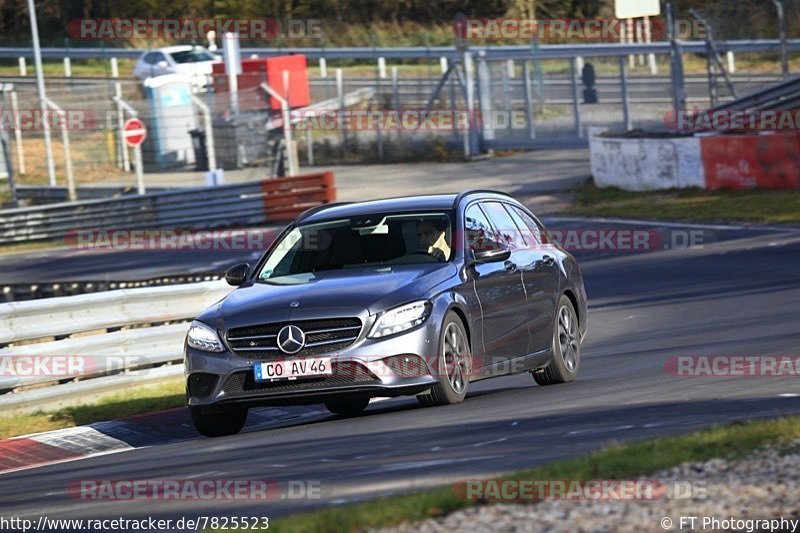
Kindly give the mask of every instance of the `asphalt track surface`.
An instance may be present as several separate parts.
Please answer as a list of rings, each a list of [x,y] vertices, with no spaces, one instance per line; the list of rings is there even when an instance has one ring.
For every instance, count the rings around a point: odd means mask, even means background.
[[[515,470],[583,454],[613,441],[679,434],[714,424],[795,414],[800,410],[800,389],[796,377],[678,377],[665,371],[665,360],[674,355],[800,355],[800,332],[797,327],[800,304],[800,229],[657,226],[644,226],[659,232],[702,230],[707,242],[701,247],[640,252],[591,251],[579,252],[590,302],[589,331],[578,381],[567,385],[539,388],[527,374],[474,383],[464,404],[422,409],[412,397],[373,403],[362,417],[339,419],[318,407],[291,407],[253,412],[243,434],[219,439],[203,439],[192,432],[184,409],[168,412],[160,425],[127,438],[136,449],[0,475],[0,514],[7,517],[131,518],[152,516],[176,518],[203,515],[277,516]],[[295,480],[319,482],[321,499],[260,501],[82,501],[66,495],[69,482],[88,480],[158,479]],[[587,227],[588,221],[561,219],[550,221],[553,227]],[[621,223],[592,221],[592,227],[631,227]]]

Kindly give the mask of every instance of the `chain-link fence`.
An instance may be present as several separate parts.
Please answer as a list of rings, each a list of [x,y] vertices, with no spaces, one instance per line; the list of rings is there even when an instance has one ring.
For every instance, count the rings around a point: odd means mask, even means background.
[[[669,56],[655,53],[653,63],[641,51],[627,55],[606,52],[591,55],[584,50],[581,54],[541,59],[532,52],[526,57],[495,52],[488,57],[474,52],[469,66],[451,58],[380,61],[378,57],[343,67],[330,60],[323,70],[314,61],[308,70],[312,106],[309,114],[293,114],[292,130],[301,165],[454,160],[489,150],[585,145],[588,128],[663,130],[674,101]],[[67,130],[74,179],[78,185],[105,184],[134,186],[133,157],[120,138],[120,109],[114,99],[118,92],[148,126],[148,138],[142,148],[146,174],[176,174],[170,183],[181,184],[180,172],[202,172],[211,165],[227,170],[254,169],[261,178],[285,173],[283,122],[280,112],[270,107],[265,91],[255,86],[238,92],[239,112],[234,112],[228,92],[193,92],[166,118],[158,111],[164,96],[127,77],[47,77],[47,91],[50,102],[82,119],[69,123]],[[36,123],[17,132],[10,129],[12,121],[3,120],[10,163],[19,184],[49,184],[50,179],[42,125]],[[776,50],[755,53],[738,49],[733,56],[722,41],[718,46],[736,93],[742,95],[782,79]],[[705,48],[697,47],[683,53],[688,108],[704,109],[711,105]],[[6,76],[2,111],[35,112],[41,107],[33,78]],[[702,13],[718,38],[740,37],[744,31],[725,22],[742,14],[737,9],[720,7]],[[57,185],[66,184],[66,154],[62,129],[52,128],[52,151]],[[719,76],[714,80],[720,101],[730,100],[732,96]],[[786,17],[791,25],[798,2],[786,2]],[[762,5],[759,12],[767,24],[769,10]],[[423,121],[427,113],[438,113],[431,122]],[[795,71],[794,55],[790,55],[790,70]],[[417,121],[404,122],[410,115]]]

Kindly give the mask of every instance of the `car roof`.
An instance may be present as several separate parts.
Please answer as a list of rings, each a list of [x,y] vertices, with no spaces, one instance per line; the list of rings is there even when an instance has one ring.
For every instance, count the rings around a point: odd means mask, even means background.
[[[193,50],[195,47],[195,45],[174,45],[176,46],[163,47],[156,50],[158,51],[168,53],[172,53]]]
[[[408,211],[451,211],[459,200],[476,194],[482,197],[512,199],[508,194],[492,191],[467,191],[459,193],[411,196],[383,199],[354,203],[341,203],[318,206],[300,215],[296,222],[304,224],[314,223],[378,213],[388,213]]]

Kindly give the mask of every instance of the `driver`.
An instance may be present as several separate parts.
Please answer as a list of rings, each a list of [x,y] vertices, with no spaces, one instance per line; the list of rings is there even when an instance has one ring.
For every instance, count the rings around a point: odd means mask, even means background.
[[[450,248],[446,240],[445,232],[446,226],[442,221],[426,220],[422,220],[417,223],[417,234],[419,241],[426,253],[440,261],[447,261],[450,256]]]

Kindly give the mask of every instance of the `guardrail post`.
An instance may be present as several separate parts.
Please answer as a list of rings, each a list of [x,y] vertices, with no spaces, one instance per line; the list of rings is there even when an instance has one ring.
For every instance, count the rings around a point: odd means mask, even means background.
[[[123,128],[125,120],[123,107],[119,103],[122,99],[122,91],[121,84],[119,80],[119,71],[117,57],[112,57],[110,61],[111,64],[112,76],[115,80],[114,84],[115,96],[117,99],[117,116],[118,130],[117,141],[122,157],[122,166],[125,172],[130,172],[131,168],[128,149],[123,139]]]
[[[523,77],[525,100],[525,109],[527,122],[528,134],[530,139],[536,139],[535,126],[535,119],[531,86],[530,65],[529,61],[525,60],[523,63]]]
[[[19,68],[20,76],[24,77],[27,76],[27,68],[26,61],[25,57],[21,56],[18,59]]]
[[[312,132],[310,127],[306,127],[306,137],[307,157],[307,161],[309,166],[313,166],[315,164],[314,160],[313,143]]]
[[[670,52],[672,81],[673,105],[676,115],[686,109],[686,96],[683,65],[681,44],[678,41],[677,12],[676,0],[667,0],[666,7],[667,26],[671,49]]]
[[[574,122],[576,131],[578,138],[583,138],[582,123],[580,109],[578,83],[579,85],[577,63],[577,58],[573,58],[570,62],[570,66],[572,83],[572,92],[573,102]]]
[[[444,74],[448,71],[449,66],[448,65],[448,61],[447,57],[443,56],[441,57],[440,58],[440,63],[441,73]]]
[[[62,136],[62,140],[65,157],[65,164],[67,177],[68,191],[68,197],[70,201],[77,201],[77,195],[72,163],[70,144],[68,118],[67,113],[59,106],[51,100],[48,99],[44,101],[50,108],[58,114]]]
[[[378,57],[378,74],[380,79],[386,79],[387,77],[386,65],[385,58],[383,57]]]
[[[634,22],[633,18],[629,18],[625,20],[626,26],[627,44],[633,45],[635,43]],[[631,69],[635,68],[635,57],[632,53],[628,56],[629,66]]]
[[[327,78],[327,66],[326,59],[322,56],[319,60],[320,77],[325,78]]]
[[[508,78],[513,79],[515,79],[516,75],[515,63],[513,59],[508,59],[506,63],[507,73]]]
[[[477,153],[479,149],[479,141],[477,133],[475,129],[474,113],[475,109],[475,67],[471,52],[466,51],[463,55],[464,71],[464,81],[469,123],[469,128],[465,136],[465,145],[464,143],[465,158],[469,159],[473,153]]]
[[[786,37],[786,21],[784,11],[783,0],[772,0],[777,12],[779,28],[780,52],[782,76],[787,79],[789,75],[788,52]]]
[[[378,58],[379,64],[378,75],[375,80],[375,93],[380,99],[381,89],[381,79],[386,79],[386,70],[384,58],[380,57]],[[378,160],[380,162],[384,162],[385,160],[383,136],[380,127],[375,129],[376,139],[376,144]]]
[[[510,120],[512,108],[512,101],[510,89],[510,83],[509,79],[510,75],[508,65],[510,64],[506,62],[505,66],[506,68],[501,69],[501,78],[503,93],[503,98],[506,103],[506,111]]]
[[[26,169],[22,136],[22,132],[18,120],[14,120],[14,131],[16,148],[18,163],[18,171],[21,175],[26,173]],[[18,101],[17,94],[12,85],[10,91],[10,97],[12,112],[15,118],[19,116]]]
[[[644,19],[644,34],[645,42],[648,44],[652,43],[652,23],[649,16],[645,16]],[[651,75],[658,75],[658,67],[654,53],[648,53],[648,59]]]
[[[480,51],[477,61],[477,70],[479,97],[479,101],[482,125],[481,129],[484,140],[495,140],[495,133],[493,121],[493,103],[492,98],[491,75],[484,53]]]
[[[392,104],[395,111],[399,114],[401,110],[401,104],[399,88],[399,76],[398,67],[393,66],[391,72],[392,94]],[[401,128],[397,128],[396,135],[399,140],[402,136]]]
[[[63,63],[64,67],[65,77],[69,78],[72,77],[71,62],[70,58],[68,57],[64,57],[63,59]]]
[[[734,53],[733,51],[727,51],[726,55],[728,67],[728,71],[732,74],[736,72],[735,58]]]
[[[206,139],[206,148],[208,160],[209,171],[215,171],[217,168],[213,131],[211,112],[209,108],[200,98],[195,95],[192,95],[192,99],[196,107],[198,107],[203,115],[204,126]]]
[[[286,151],[288,162],[288,176],[294,176],[298,174],[297,156],[296,147],[293,142],[291,128],[291,120],[288,102],[284,97],[265,82],[261,82],[260,87],[270,95],[278,100],[281,106],[284,132],[284,139],[286,147]],[[284,78],[288,72],[284,71]]]
[[[635,37],[636,41],[640,43],[644,41],[644,35],[643,20],[636,19],[635,24]],[[644,54],[638,54],[638,62],[641,67],[645,64],[645,59]]]
[[[626,131],[629,131],[633,129],[630,113],[629,100],[629,94],[627,80],[627,72],[626,63],[624,57],[620,55],[619,59],[621,91],[622,95],[623,114]]]
[[[338,68],[335,70],[336,84],[337,98],[339,102],[340,111],[344,112],[345,107],[343,80],[342,68]],[[346,148],[348,141],[347,129],[344,127],[341,127],[344,148]],[[343,124],[339,125],[343,126]]]

